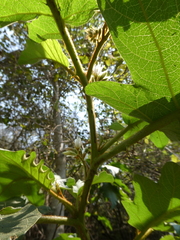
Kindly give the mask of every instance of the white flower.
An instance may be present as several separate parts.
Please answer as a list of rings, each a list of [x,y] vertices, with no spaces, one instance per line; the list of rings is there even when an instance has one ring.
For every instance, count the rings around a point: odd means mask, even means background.
[[[67,188],[67,186],[63,183],[66,182],[66,179],[62,179],[59,175],[55,174],[54,175],[55,179],[52,185],[52,190],[56,191],[57,184],[60,188]]]
[[[108,71],[103,71],[103,69],[102,71],[103,67],[102,65],[98,63],[97,65],[94,65],[92,73],[92,82],[95,81],[107,80],[109,78],[106,76],[107,72]]]
[[[79,179],[76,183],[75,187],[74,185],[73,188],[73,192],[79,194],[80,192],[80,191],[84,185],[84,182]]]

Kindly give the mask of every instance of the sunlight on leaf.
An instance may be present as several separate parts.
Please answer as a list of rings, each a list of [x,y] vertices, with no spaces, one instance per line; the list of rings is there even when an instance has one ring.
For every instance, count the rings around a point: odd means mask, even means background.
[[[27,40],[26,48],[21,54],[18,63],[21,64],[32,64],[37,62],[40,60],[45,59],[49,59],[59,63],[64,66],[68,67],[69,63],[67,58],[63,52],[61,47],[57,40],[51,40],[51,39],[44,41],[40,43],[37,43],[29,39],[30,40]]]
[[[39,194],[40,188],[43,187],[47,189],[50,189],[54,180],[54,175],[50,169],[45,166],[42,159],[38,164],[35,163],[36,153],[32,152],[30,156],[26,158],[25,155],[25,151],[20,151],[14,152],[12,151],[0,150],[0,201],[4,201],[9,199],[13,197],[17,197],[23,195],[27,196],[30,202],[36,205],[43,205],[44,201],[44,194]]]
[[[159,131],[157,131],[153,132],[150,136],[150,140],[153,142],[155,146],[161,149],[162,149],[168,144],[169,140],[164,133]]]
[[[113,183],[114,181],[114,179],[112,175],[107,173],[106,171],[103,171],[98,174],[100,175],[95,175],[94,180],[93,178],[93,183],[91,184],[96,184],[104,182]]]
[[[98,0],[98,4],[111,32],[114,43],[126,62],[130,70],[134,84],[132,85],[121,84],[114,82],[98,82],[89,84],[86,88],[86,94],[94,96],[104,101],[119,111],[134,117],[150,122],[160,118],[170,113],[177,111],[180,107],[180,87],[179,76],[180,64],[178,57],[180,54],[180,35],[179,14],[180,2],[173,0],[162,1],[162,2],[144,0],[136,1],[135,0],[129,1],[113,0],[115,1],[103,0]],[[180,139],[180,129],[176,127],[180,125],[180,119],[175,123],[171,124],[168,129],[164,128],[163,131],[170,138],[174,140]],[[176,128],[176,133],[174,130]]]

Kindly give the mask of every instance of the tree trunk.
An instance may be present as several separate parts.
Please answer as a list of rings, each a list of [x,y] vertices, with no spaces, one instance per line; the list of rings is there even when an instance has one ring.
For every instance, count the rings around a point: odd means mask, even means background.
[[[62,154],[62,150],[64,149],[63,136],[63,122],[61,116],[61,112],[59,104],[60,95],[59,92],[59,86],[57,82],[55,82],[54,84],[53,82],[54,92],[53,100],[54,100],[53,108],[54,132],[53,144],[56,152],[55,157],[55,171],[62,179],[66,178],[66,159],[65,155]],[[64,232],[64,226],[58,226],[54,224],[49,224],[47,227],[46,240],[51,240],[57,237],[59,234]],[[49,206],[50,206],[53,212],[51,213],[54,215],[60,216],[64,216],[64,206],[56,199],[50,196],[49,202]]]

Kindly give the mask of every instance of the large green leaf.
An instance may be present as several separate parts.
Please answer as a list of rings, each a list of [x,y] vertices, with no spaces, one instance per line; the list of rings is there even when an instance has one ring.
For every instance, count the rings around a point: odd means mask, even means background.
[[[180,222],[180,193],[179,189],[180,175],[180,166],[172,162],[168,162],[163,167],[160,179],[158,183],[156,183],[149,179],[140,175],[136,175],[134,179],[135,197],[133,202],[127,198],[122,201],[123,204],[130,217],[129,222],[130,224],[141,231],[145,231],[149,228],[152,228],[156,230],[169,231],[173,229],[168,225],[163,222],[173,222],[175,221]]]
[[[176,96],[179,92],[179,82],[178,80],[180,64],[178,60],[178,54],[180,51],[180,33],[179,16],[180,2],[175,0],[165,0],[157,1],[141,0],[137,2],[136,0],[127,1],[117,0],[112,1],[108,0],[98,0],[99,6],[107,22],[116,45],[118,49],[121,53],[129,67],[134,81],[136,85],[150,93],[154,93],[153,99],[158,99],[165,96],[169,98],[173,98],[173,102],[178,102],[178,98],[176,101]]]
[[[39,193],[41,187],[48,189],[52,188],[52,183],[54,180],[54,175],[49,168],[45,167],[42,159],[37,165],[35,161],[36,155],[33,151],[30,156],[26,159],[25,151],[20,151],[14,152],[10,151],[0,150],[0,201],[4,201],[9,199],[13,197],[17,197],[23,194],[28,198],[30,202],[36,205],[43,205],[44,201],[44,195]]]
[[[43,16],[39,16],[39,18],[33,20],[32,22],[28,23],[27,22],[28,30],[28,34],[29,38],[33,40],[34,41],[38,42],[42,42],[43,40],[50,39],[60,39],[62,38],[57,26],[53,18],[42,15]]]
[[[72,26],[79,26],[86,23],[92,16],[94,13],[94,9],[98,8],[97,7],[97,3],[96,0],[58,0],[59,6],[61,10],[61,14],[66,24],[68,24]]]
[[[61,10],[61,16],[65,22],[67,24],[73,26],[79,26],[86,23],[93,14],[94,13],[94,9],[97,8],[97,4],[95,0],[78,0],[78,2],[75,0],[59,0],[57,1],[57,5]],[[41,16],[33,21],[29,23],[28,22],[29,36],[33,41],[41,42],[43,38],[44,39],[61,39],[61,36],[56,24],[53,18],[49,17],[45,16]]]
[[[28,25],[30,29],[30,36],[32,40],[40,42],[42,38],[43,39],[60,39],[61,37],[60,35],[52,14],[46,0],[34,0],[30,1],[22,0],[10,0],[6,1],[3,1],[0,7],[0,28],[10,23],[18,21],[22,21],[35,20],[31,22]],[[79,26],[86,23],[93,15],[94,11],[97,7],[97,2],[94,0],[77,0],[61,0],[56,1],[57,6],[60,10],[63,19],[66,24],[73,26]],[[39,17],[39,19],[36,18]]]
[[[28,231],[37,221],[41,216],[42,215],[35,206],[29,204],[16,213],[8,215],[0,215],[0,240],[5,240],[19,237]]]
[[[26,48],[21,54],[18,62],[20,63],[18,64],[28,64],[26,63],[32,64],[42,59],[49,59],[57,62],[64,66],[68,67],[68,60],[64,53],[63,52],[61,47],[57,40],[53,40],[49,39],[40,43],[37,43],[29,39],[27,42]]]
[[[45,15],[51,15],[50,9],[48,7],[45,3],[45,0],[33,0],[29,1],[25,0],[4,0],[6,1],[1,1],[0,8],[0,27],[2,27],[10,23],[12,23],[18,21],[27,21],[31,19],[33,19],[42,14]]]
[[[145,121],[150,122],[162,117],[180,108],[180,86],[179,75],[180,63],[178,59],[180,52],[180,33],[179,16],[180,2],[175,0],[166,0],[156,1],[142,0],[138,1],[134,0],[128,1],[116,0],[112,1],[108,0],[98,0],[99,7],[110,29],[112,36],[117,48],[124,58],[130,70],[134,84],[132,85],[121,84],[113,82],[100,82],[89,84],[86,89],[87,94],[98,97],[107,103],[120,111]],[[169,128],[169,133],[177,126],[179,125],[179,121]]]

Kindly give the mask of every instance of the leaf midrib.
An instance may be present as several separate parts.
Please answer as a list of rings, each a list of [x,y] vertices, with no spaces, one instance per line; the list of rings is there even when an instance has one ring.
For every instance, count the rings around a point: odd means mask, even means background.
[[[143,5],[142,0],[138,0],[145,18],[146,20],[146,24],[154,41],[156,47],[158,52],[161,65],[164,72],[165,77],[169,91],[172,97],[174,103],[178,110],[180,106],[179,105],[175,97],[174,90],[173,92],[172,84],[170,80],[169,76],[164,59],[162,51],[158,41],[154,33],[150,23],[149,24],[149,20]]]

